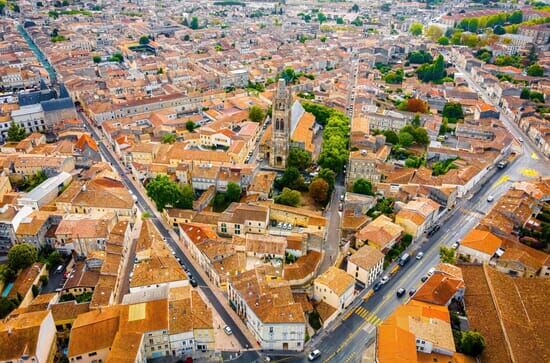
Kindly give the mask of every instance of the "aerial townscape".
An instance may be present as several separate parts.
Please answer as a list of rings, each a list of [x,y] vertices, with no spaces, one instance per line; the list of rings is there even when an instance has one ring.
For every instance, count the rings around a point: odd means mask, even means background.
[[[0,363],[188,363],[192,362],[457,363],[550,363],[550,2],[535,0],[0,0]]]

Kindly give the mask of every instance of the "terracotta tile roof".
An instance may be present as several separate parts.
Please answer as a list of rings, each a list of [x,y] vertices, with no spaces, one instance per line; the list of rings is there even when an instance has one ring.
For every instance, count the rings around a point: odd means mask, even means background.
[[[440,272],[436,272],[418,289],[413,298],[415,300],[437,305],[442,305],[447,306],[450,301],[456,294],[459,290],[464,289],[464,283],[462,280],[451,278]]]
[[[550,361],[550,346],[547,341],[550,334],[550,322],[548,314],[548,304],[547,293],[550,289],[550,279],[511,277],[505,274],[501,273],[486,265],[462,265],[465,283],[467,287],[465,294],[465,307],[471,328],[480,332],[483,336],[492,338],[486,340],[486,347],[480,358],[483,362],[496,363],[512,361],[521,362],[545,362]]]
[[[477,229],[473,229],[465,236],[461,242],[461,246],[467,247],[490,255],[493,255],[496,251],[502,244],[502,240],[490,232],[486,231],[482,231]]]
[[[303,279],[314,272],[317,268],[321,260],[321,253],[313,250],[309,250],[307,254],[299,258],[292,264],[286,264],[284,267],[283,278],[288,281],[299,280]]]
[[[332,266],[322,274],[315,279],[315,284],[321,284],[327,287],[331,290],[337,295],[340,296],[353,287],[355,283],[355,279],[344,271],[336,267]]]
[[[93,139],[87,134],[82,134],[81,136],[76,143],[75,146],[77,149],[84,150],[85,146],[87,146],[96,152],[100,152],[97,144],[94,139]]]
[[[358,266],[367,271],[371,269],[381,262],[380,261],[384,259],[384,255],[377,249],[369,245],[365,245],[358,250],[353,255],[348,258],[348,261]]]
[[[380,216],[360,230],[356,235],[356,238],[362,241],[370,241],[383,249],[389,243],[400,237],[403,232],[403,228],[397,224],[393,223],[391,219],[384,215],[380,215]]]
[[[95,310],[79,315],[73,324],[69,341],[68,352],[68,356],[72,357],[86,353],[110,348],[117,332],[119,328],[120,310],[122,306],[118,305],[107,308]]]
[[[12,317],[8,317],[0,322],[0,360],[4,361],[19,360],[23,355],[34,356],[37,352],[38,343],[48,344],[51,342],[40,342],[40,327],[43,321],[51,312],[44,310],[42,311],[32,312],[26,313]]]
[[[322,322],[326,321],[336,312],[336,308],[335,308],[324,301],[320,301],[316,306],[315,308],[319,314],[320,317]]]

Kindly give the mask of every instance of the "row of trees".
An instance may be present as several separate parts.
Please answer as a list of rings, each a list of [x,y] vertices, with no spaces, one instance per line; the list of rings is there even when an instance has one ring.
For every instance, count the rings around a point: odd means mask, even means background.
[[[329,118],[324,128],[323,135],[322,150],[319,157],[319,165],[324,168],[330,169],[337,173],[342,170],[347,161],[348,157],[349,125],[348,118],[342,113],[333,110],[332,114]]]
[[[480,30],[487,28],[494,28],[497,26],[502,26],[506,24],[517,24],[521,23],[523,19],[523,15],[521,11],[515,11],[511,13],[502,13],[486,16],[476,17],[470,18],[466,18],[460,21],[457,27],[465,31],[468,31],[474,33]]]

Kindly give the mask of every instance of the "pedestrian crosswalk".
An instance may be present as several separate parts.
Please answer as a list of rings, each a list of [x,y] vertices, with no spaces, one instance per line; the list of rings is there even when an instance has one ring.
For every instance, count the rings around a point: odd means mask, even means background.
[[[353,351],[344,359],[343,363],[348,363],[355,362],[356,360],[355,358],[357,353],[354,351]]]
[[[381,324],[382,320],[378,317],[374,313],[370,312],[363,307],[359,305],[354,311],[355,314],[359,316],[364,320],[373,325],[377,326]]]

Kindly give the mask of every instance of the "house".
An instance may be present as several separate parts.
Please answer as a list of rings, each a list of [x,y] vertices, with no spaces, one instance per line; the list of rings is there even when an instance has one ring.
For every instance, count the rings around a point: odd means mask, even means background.
[[[20,299],[19,307],[27,307],[34,297],[33,286],[40,287],[40,277],[47,275],[46,265],[38,262],[37,262],[24,269],[19,273],[6,297],[9,299]]]
[[[90,135],[86,134],[82,134],[75,144],[76,160],[76,165],[83,167],[88,167],[94,163],[101,162],[102,160],[98,145],[95,141]]]
[[[273,183],[277,176],[276,172],[268,171],[259,171],[253,178],[249,186],[247,191],[247,195],[258,195],[258,200],[266,200],[272,197],[272,193]]]
[[[478,228],[472,230],[463,238],[457,251],[457,256],[460,258],[470,262],[477,263],[488,262],[502,245],[503,242],[501,238],[488,231],[479,230]]]
[[[376,248],[385,253],[391,249],[399,240],[404,230],[400,225],[393,223],[391,219],[384,215],[379,215],[375,220],[368,224],[356,233],[356,241],[364,243]]]
[[[439,204],[428,198],[420,197],[407,203],[401,207],[395,218],[395,223],[403,227],[404,231],[416,238],[420,236],[430,227],[436,222],[439,216]]]
[[[332,314],[327,317],[322,317],[323,323],[325,326],[348,306],[353,301],[355,284],[355,279],[344,271],[336,267],[332,266],[329,269],[315,279],[314,284],[313,299],[318,302],[329,305],[332,309]]]
[[[548,339],[548,327],[550,323],[547,308],[547,293],[550,288],[550,279],[513,277],[502,273],[486,264],[468,264],[460,265],[466,286],[464,297],[464,305],[470,329],[478,331],[485,337],[486,345],[479,359],[484,362],[495,363],[515,361],[519,362],[546,361],[550,360],[550,347],[547,343]]]
[[[377,329],[376,361],[380,363],[407,362],[451,362],[455,363],[462,362],[474,363],[475,360],[456,352],[450,321],[450,314],[446,306],[433,305],[417,301],[411,300],[404,305],[400,305]]]
[[[27,206],[32,208],[33,210],[37,210],[44,205],[53,201],[58,195],[72,180],[72,176],[66,172],[62,172],[57,175],[47,179],[29,192],[24,194],[20,197],[19,197],[17,202],[19,206],[23,207]]]
[[[221,215],[218,221],[218,233],[225,236],[242,235],[249,233],[255,233],[262,234],[266,233],[269,219],[269,211],[266,207],[262,206],[239,203],[232,203]]]
[[[41,310],[7,317],[0,322],[0,362],[44,362],[49,363],[54,362],[54,358],[57,350],[56,341],[56,329],[52,313],[48,310]]]
[[[384,254],[381,253],[377,248],[366,245],[358,250],[348,258],[347,269],[347,273],[366,286],[370,286],[383,271]]]
[[[429,277],[427,281],[417,290],[413,297],[414,300],[421,301],[429,304],[447,306],[454,300],[461,300],[464,294],[465,288],[464,281],[460,278],[453,277],[443,272],[440,272],[436,270],[433,275]]]
[[[287,223],[293,226],[297,226],[302,227],[304,232],[320,235],[324,235],[327,224],[328,226],[327,220],[320,212],[308,210],[309,209],[288,206],[280,204],[275,204],[271,202],[265,202],[260,205],[268,206],[269,210],[269,220],[283,223]]]
[[[292,292],[287,282],[277,280],[275,270],[272,266],[260,266],[241,274],[230,281],[228,285],[228,298],[237,313],[242,317],[250,331],[263,349],[303,351],[304,347],[306,328],[305,316],[301,304],[294,301]]]

